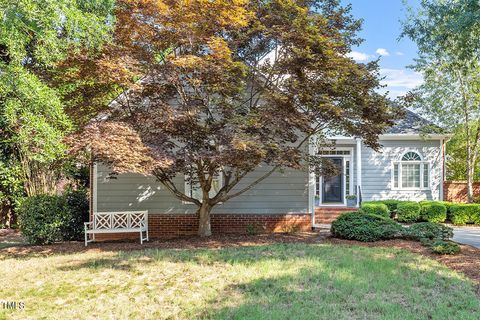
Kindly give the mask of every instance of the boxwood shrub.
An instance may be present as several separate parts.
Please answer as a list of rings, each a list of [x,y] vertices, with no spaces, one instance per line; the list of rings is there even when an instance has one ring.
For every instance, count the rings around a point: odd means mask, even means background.
[[[401,222],[415,222],[419,221],[420,217],[420,204],[416,202],[410,201],[404,201],[400,203],[399,203],[397,207],[397,220]]]
[[[65,215],[70,213],[65,197],[57,196],[41,195],[27,198],[23,200],[21,205],[18,209],[19,226],[27,241],[32,244],[47,244],[62,240],[62,228],[65,223]]]
[[[23,200],[18,209],[19,226],[23,234],[29,243],[34,244],[49,244],[58,241],[80,239],[83,233],[83,222],[88,221],[88,201],[85,191],[68,191],[65,195],[59,196],[42,195],[30,197]]]
[[[453,229],[447,226],[441,224],[429,222],[419,222],[421,223],[416,223],[407,228],[404,229],[404,234],[405,238],[419,241],[423,239],[428,239],[432,240],[436,239],[443,240],[447,240],[453,237]]]
[[[64,227],[62,229],[63,240],[82,240],[84,233],[84,222],[87,222],[89,219],[89,203],[86,189],[81,189],[79,190],[69,190],[64,194],[67,204],[68,208],[70,212],[64,217],[66,218]]]
[[[371,242],[386,239],[390,239],[402,234],[403,230],[403,227],[391,219],[379,215],[354,212],[349,213],[345,213],[341,215],[332,223],[331,230],[333,236],[335,237],[352,240],[356,240],[366,242]]]
[[[388,208],[384,203],[375,201],[370,201],[372,202],[363,202],[361,205],[361,212],[367,214],[375,214],[389,218],[390,216],[390,212]]]
[[[456,203],[445,201],[438,201],[441,203],[446,206],[447,212],[447,219],[450,220],[451,207],[456,204]]]
[[[450,219],[453,224],[458,225],[462,225],[470,223],[480,224],[480,205],[476,204],[457,204],[450,206]]]
[[[380,201],[380,202],[385,204],[388,208],[391,214],[393,214],[397,212],[397,208],[400,203],[404,201],[398,200],[390,199],[388,200],[384,200]]]
[[[434,201],[425,201],[420,203],[421,208],[420,215],[420,219],[423,221],[438,223],[445,222],[447,215],[447,210],[445,205],[440,202]]]

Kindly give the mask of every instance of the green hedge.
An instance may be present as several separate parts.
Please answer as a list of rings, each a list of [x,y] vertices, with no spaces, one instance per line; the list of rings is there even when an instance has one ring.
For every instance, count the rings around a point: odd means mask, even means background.
[[[470,223],[480,224],[480,204],[456,204],[451,206],[450,207],[450,219],[453,224],[458,225],[462,225]]]
[[[70,190],[66,192],[64,196],[66,200],[70,213],[67,220],[65,225],[62,231],[63,236],[63,240],[82,240],[84,235],[84,222],[89,221],[89,203],[87,194],[85,189],[79,190]]]
[[[361,212],[367,214],[374,214],[389,218],[390,216],[390,212],[388,208],[384,203],[375,201],[370,201],[372,202],[363,202],[361,205]]]
[[[81,239],[83,232],[83,223],[88,221],[88,201],[85,191],[68,191],[65,195],[59,196],[40,195],[24,199],[18,209],[19,226],[23,234],[29,243],[34,244],[49,244],[58,241]]]
[[[407,223],[419,221],[420,217],[420,204],[416,202],[410,201],[404,201],[400,203],[399,203],[397,207],[397,220],[401,222],[407,222]]]
[[[391,219],[378,215],[355,212],[345,213],[339,216],[332,224],[331,229],[332,235],[339,238],[369,242],[385,239],[390,239],[402,234],[403,230],[403,227]]]
[[[423,221],[438,223],[446,222],[445,221],[447,218],[447,210],[446,206],[442,203],[437,201],[424,201],[420,203],[421,208],[420,215],[420,219]]]
[[[402,203],[404,201],[400,200],[395,200],[392,199],[388,200],[384,200],[380,201],[380,202],[385,204],[388,208],[390,212],[392,214],[397,212],[398,204]]]

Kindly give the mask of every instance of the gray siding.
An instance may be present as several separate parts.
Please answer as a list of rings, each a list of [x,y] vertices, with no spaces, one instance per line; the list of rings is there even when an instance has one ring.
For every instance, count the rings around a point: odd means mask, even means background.
[[[97,166],[97,211],[134,210],[147,210],[151,213],[195,213],[196,205],[184,203],[173,196],[159,183],[151,176],[147,177],[135,174],[122,174],[113,179],[108,178],[110,171],[107,167],[101,165]],[[308,213],[308,175],[307,170],[289,170],[282,172],[276,172],[249,191],[241,195],[215,207],[213,212],[224,213],[259,214],[280,213]],[[238,190],[246,186],[268,170],[268,166],[262,166],[245,177],[234,190]],[[175,182],[178,189],[183,190],[184,186],[183,177],[176,177]]]
[[[403,141],[381,140],[383,147],[380,152],[376,152],[366,146],[362,146],[362,195],[364,201],[387,199],[407,199],[412,200],[439,199],[442,167],[440,141],[436,140],[428,141]],[[108,178],[110,171],[107,167],[99,165],[97,171],[97,211],[136,210],[147,210],[151,213],[173,213],[178,214],[195,213],[196,205],[184,203],[174,197],[159,183],[151,176],[147,177],[135,174],[123,174],[114,179]],[[221,213],[254,214],[291,213],[308,213],[308,170],[293,170],[289,169],[282,172],[276,172],[249,191],[214,208],[214,212]],[[402,155],[409,150],[418,152],[424,160],[430,162],[430,190],[392,190],[392,162],[399,160]],[[245,187],[268,170],[269,166],[261,166],[242,180],[235,190]],[[353,169],[353,186],[357,184],[356,173],[356,149],[352,155]],[[175,183],[181,191],[184,187],[183,177],[177,177]],[[338,145],[351,147],[355,145]]]
[[[422,141],[403,141],[381,140],[382,148],[379,153],[365,146],[362,147],[362,195],[364,201],[388,199],[417,200],[434,200],[439,199],[440,194],[441,172],[442,168],[440,140]],[[418,152],[422,156],[424,161],[430,162],[430,190],[392,190],[392,162],[400,160],[403,154],[409,150]]]

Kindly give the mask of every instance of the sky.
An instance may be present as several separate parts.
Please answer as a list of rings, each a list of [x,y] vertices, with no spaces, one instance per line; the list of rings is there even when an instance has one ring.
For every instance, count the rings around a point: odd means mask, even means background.
[[[407,38],[399,39],[401,32],[401,21],[405,16],[405,10],[402,0],[342,0],[342,4],[352,4],[352,15],[358,19],[363,18],[363,30],[358,34],[365,40],[359,47],[355,47],[349,55],[358,62],[367,62],[376,59],[380,56],[380,69],[381,75],[386,78],[381,82],[387,86],[382,92],[388,91],[389,98],[395,98],[404,94],[418,85],[422,83],[422,76],[407,67],[413,63],[413,59],[417,56],[417,46]],[[414,7],[418,4],[419,0],[407,0],[408,4]]]

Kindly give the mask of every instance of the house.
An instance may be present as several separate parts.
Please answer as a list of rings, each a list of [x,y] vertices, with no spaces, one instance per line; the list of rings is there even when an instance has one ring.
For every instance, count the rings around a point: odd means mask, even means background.
[[[331,222],[340,212],[353,210],[347,206],[346,196],[351,195],[358,195],[355,206],[361,201],[388,199],[417,200],[443,200],[443,182],[445,174],[444,147],[447,136],[439,134],[423,134],[422,128],[428,127],[431,123],[412,112],[408,111],[406,117],[400,120],[384,134],[380,136],[381,150],[375,151],[364,145],[360,139],[342,136],[331,137],[334,146],[327,149],[316,149],[313,141],[309,147],[310,153],[322,157],[328,157],[340,169],[338,175],[331,177],[320,177],[306,170],[287,169],[281,172],[276,172],[249,191],[214,208],[212,218],[212,232],[244,232],[248,229],[260,228],[267,231],[280,231],[295,228],[306,230],[319,224]],[[98,163],[93,170],[93,212],[104,212],[134,210],[148,210],[148,223],[151,236],[155,237],[196,234],[197,226],[196,205],[178,200],[153,178],[135,174],[121,174],[112,179],[108,168]],[[268,170],[268,166],[261,166],[246,177],[238,189]],[[177,177],[175,183],[179,186],[184,185],[190,194],[195,194],[196,190],[183,181],[183,177]],[[220,176],[216,182],[217,186],[222,184]]]

